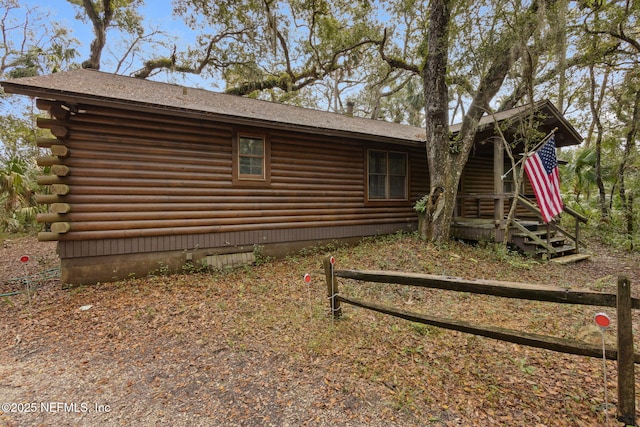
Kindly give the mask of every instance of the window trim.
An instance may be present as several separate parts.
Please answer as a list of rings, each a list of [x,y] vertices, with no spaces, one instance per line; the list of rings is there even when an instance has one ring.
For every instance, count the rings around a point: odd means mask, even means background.
[[[271,169],[270,136],[268,133],[243,129],[234,131],[232,147],[232,184],[239,186],[269,186],[271,179]],[[239,147],[241,138],[263,139],[263,172],[262,176],[242,174],[240,172],[240,151]]]
[[[410,198],[409,194],[410,188],[410,165],[408,152],[394,150],[375,148],[365,149],[365,178],[365,204],[382,204],[391,205],[406,204]],[[386,198],[371,198],[370,195],[369,181],[370,173],[369,153],[373,151],[385,153],[386,157],[385,188]],[[405,159],[405,181],[404,198],[389,198],[390,186],[389,159],[389,153],[399,154],[403,155]]]

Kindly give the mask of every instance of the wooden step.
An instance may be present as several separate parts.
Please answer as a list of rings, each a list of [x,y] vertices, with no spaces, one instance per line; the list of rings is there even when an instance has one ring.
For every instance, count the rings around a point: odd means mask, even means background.
[[[569,264],[588,259],[592,256],[591,255],[582,253],[577,253],[579,254],[573,254],[567,255],[560,257],[553,258],[549,261],[551,262],[563,265]]]
[[[556,247],[560,246],[564,246],[567,239],[566,237],[562,236],[554,236],[548,239],[548,242],[546,236],[542,237],[542,236],[538,237],[544,242],[549,244],[552,246]],[[520,236],[523,237],[525,243],[530,244],[536,244],[534,240],[527,236]]]
[[[554,259],[572,255],[576,254],[576,249],[574,245],[567,244],[560,246],[553,246],[554,252],[550,253],[544,248],[538,245],[535,252],[539,255],[544,259],[550,259],[548,258]]]
[[[566,254],[568,253],[575,254],[576,250],[576,249],[575,245],[571,244],[564,244],[566,245],[559,246],[555,246],[554,248],[558,254]]]
[[[518,222],[518,223],[531,231],[534,231],[539,229],[544,226],[544,223],[540,223],[539,221],[515,220]]]
[[[530,235],[534,235],[544,240],[547,234],[550,234],[552,238],[562,238],[566,239],[566,235],[564,238],[562,233],[558,233],[557,231],[553,229],[549,230],[548,232],[546,228],[544,229],[540,229],[526,233],[518,231],[511,232],[514,237],[529,237]]]
[[[583,255],[575,256],[578,250],[574,244],[573,238],[565,233],[538,221],[520,220],[515,220],[510,228],[510,242],[517,247],[524,253],[535,254],[546,260],[553,259],[561,259],[560,263],[576,262],[573,259],[577,260],[586,259]]]
[[[530,231],[530,234],[532,234],[538,236],[538,237],[543,236],[547,234],[547,230],[545,228],[544,230],[540,230]],[[521,232],[515,232],[514,231],[513,236],[524,237],[528,237],[529,235],[529,234]],[[553,229],[551,232],[553,233]]]

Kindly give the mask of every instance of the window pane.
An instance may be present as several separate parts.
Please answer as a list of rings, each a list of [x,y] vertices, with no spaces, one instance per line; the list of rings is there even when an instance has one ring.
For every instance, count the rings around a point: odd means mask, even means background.
[[[368,154],[369,170],[368,168],[369,174],[386,174],[386,156],[387,158],[386,152],[376,151],[369,151]]]
[[[241,137],[239,141],[239,151],[240,155],[251,155],[262,156],[264,151],[264,142],[262,138],[255,138]]]
[[[239,161],[240,163],[240,171],[239,171],[241,175],[254,175],[263,176],[263,166],[261,157],[240,157]]]
[[[389,153],[389,175],[399,175],[406,176],[406,154],[402,153]]]
[[[389,176],[390,193],[389,198],[394,199],[406,199],[406,176]]]
[[[379,198],[377,199],[383,198],[382,199],[386,198],[386,175],[369,175],[369,199]]]
[[[239,168],[238,172],[239,176],[251,176],[251,178],[264,178],[265,143],[263,138],[249,137],[239,137],[238,148],[238,158]]]
[[[407,200],[407,173],[408,169],[407,162],[408,157],[406,153],[402,153],[374,150],[370,150],[367,157],[368,165],[368,195],[369,199],[395,200]]]

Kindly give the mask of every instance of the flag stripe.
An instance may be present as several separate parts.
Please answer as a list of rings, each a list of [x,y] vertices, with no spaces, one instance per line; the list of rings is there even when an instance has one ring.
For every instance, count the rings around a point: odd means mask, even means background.
[[[544,221],[548,223],[563,210],[563,205],[560,193],[559,173],[555,151],[555,141],[553,137],[531,156],[526,159],[525,164],[525,170],[532,186]]]

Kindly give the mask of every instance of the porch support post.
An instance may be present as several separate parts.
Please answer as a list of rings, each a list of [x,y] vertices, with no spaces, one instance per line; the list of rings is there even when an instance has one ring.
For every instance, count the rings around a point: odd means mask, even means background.
[[[504,173],[504,149],[502,145],[502,140],[495,138],[494,141],[494,193],[496,197],[494,200],[494,217],[497,227],[501,225],[504,214],[504,198],[502,197],[504,190],[502,176]]]

